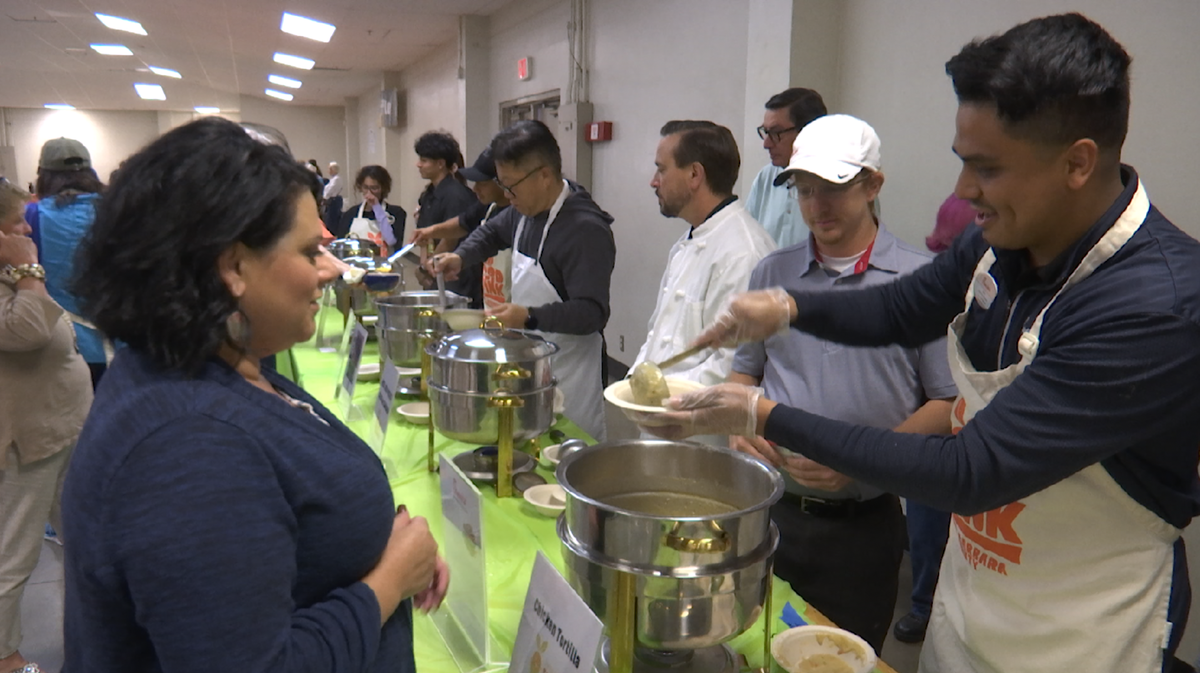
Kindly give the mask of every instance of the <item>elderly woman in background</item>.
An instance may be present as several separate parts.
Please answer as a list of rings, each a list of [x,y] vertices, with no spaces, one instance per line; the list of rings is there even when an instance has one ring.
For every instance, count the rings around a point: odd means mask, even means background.
[[[18,650],[22,637],[20,606],[25,584],[34,569],[41,551],[44,524],[50,519],[58,530],[58,497],[71,450],[82,427],[93,397],[88,368],[76,349],[74,333],[61,308],[47,293],[44,268],[37,264],[37,252],[23,213],[29,195],[10,183],[0,182],[0,413],[0,672],[36,673],[40,668],[24,659]]]
[[[47,141],[42,148],[38,164],[37,193],[38,197],[37,214],[41,256],[47,275],[46,285],[51,297],[67,311],[75,326],[79,349],[91,372],[93,386],[97,385],[106,368],[105,340],[103,335],[80,320],[77,299],[68,286],[74,274],[75,253],[79,242],[91,228],[95,215],[96,206],[104,187],[92,165],[90,153],[82,143],[73,139],[59,138]]]
[[[411,607],[432,609],[444,596],[449,577],[424,520],[396,509],[383,467],[371,449],[304,391],[258,364],[261,358],[310,338],[323,285],[334,279],[334,267],[322,252],[315,180],[284,149],[259,143],[231,122],[211,116],[174,129],[126,161],[101,203],[93,233],[82,244],[77,288],[86,312],[104,332],[125,343],[106,375],[104,390],[80,437],[64,491],[66,669],[94,671],[414,671]]]

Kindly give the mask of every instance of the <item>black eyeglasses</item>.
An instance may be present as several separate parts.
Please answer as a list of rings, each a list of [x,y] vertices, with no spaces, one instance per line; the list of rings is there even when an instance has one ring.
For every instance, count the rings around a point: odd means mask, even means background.
[[[494,179],[494,182],[506,193],[513,195],[513,191],[519,184],[527,179],[535,173],[545,167],[545,165],[541,165],[527,173],[527,174],[515,182],[511,185],[506,185],[500,181],[498,177]]]
[[[768,129],[764,126],[760,126],[756,129],[760,139],[765,139],[769,136],[773,142],[778,143],[781,141],[781,136],[786,133],[797,130],[797,127],[790,127],[782,129],[772,130]]]

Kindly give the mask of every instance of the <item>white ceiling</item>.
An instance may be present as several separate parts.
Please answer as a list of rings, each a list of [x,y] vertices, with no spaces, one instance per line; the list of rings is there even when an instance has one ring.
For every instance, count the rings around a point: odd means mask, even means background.
[[[294,105],[342,105],[346,96],[358,96],[376,84],[381,71],[403,69],[438,47],[457,39],[459,14],[489,15],[511,0],[0,0],[0,107],[40,107],[47,103],[67,103],[82,109],[190,110],[196,105],[238,110],[238,94],[265,98],[265,87],[295,93]],[[284,10],[337,25],[337,30],[328,44],[282,33],[279,27]],[[108,29],[93,15],[97,12],[140,21],[148,33],[148,37]],[[299,70],[272,62],[276,50],[316,60],[312,71]],[[165,89],[167,101],[143,101],[134,93],[134,82],[159,83]],[[101,56],[87,47],[92,43],[120,43],[132,49],[134,56]],[[298,91],[267,84],[267,74],[279,74],[304,82]],[[158,76],[145,69],[149,65],[177,70],[182,80]]]

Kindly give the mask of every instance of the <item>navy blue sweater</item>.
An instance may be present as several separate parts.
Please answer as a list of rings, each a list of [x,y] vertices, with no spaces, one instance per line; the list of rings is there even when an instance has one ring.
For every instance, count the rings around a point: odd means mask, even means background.
[[[1174,526],[1185,527],[1200,508],[1197,461],[1200,444],[1200,245],[1152,207],[1144,225],[1120,251],[1085,281],[1064,293],[1045,315],[1037,358],[955,437],[904,434],[832,421],[780,405],[769,416],[765,436],[853,477],[932,506],[963,514],[980,513],[1031,495],[1099,461],[1132,498]],[[975,266],[988,247],[977,227],[972,227],[930,264],[892,284],[854,292],[795,296],[800,313],[793,326],[830,340],[867,347],[895,343],[913,347],[943,336],[951,319],[960,312]],[[997,262],[991,269],[999,291],[989,310],[972,304],[962,343],[976,370],[993,371],[1018,361],[1017,340],[1090,249],[1114,223],[1133,197],[1137,174],[1123,166],[1124,192],[1080,240],[1045,268],[1032,268],[1025,251],[996,250]]]
[[[411,605],[407,601],[380,629],[380,610],[373,592],[360,581],[379,559],[389,537],[394,513],[392,494],[380,462],[367,446],[303,391],[269,371],[271,382],[292,397],[313,404],[329,427],[306,412],[254,387],[224,363],[213,360],[193,380],[160,371],[139,353],[123,348],[105,376],[69,467],[63,499],[65,545],[65,670],[71,673],[166,671],[324,672],[413,671]]]

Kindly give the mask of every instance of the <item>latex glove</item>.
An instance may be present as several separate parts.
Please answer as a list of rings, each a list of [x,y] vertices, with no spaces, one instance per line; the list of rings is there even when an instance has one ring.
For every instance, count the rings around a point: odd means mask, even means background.
[[[839,491],[852,483],[853,479],[834,470],[801,455],[792,454],[785,457],[783,468],[798,484],[811,488],[831,492]]]
[[[749,455],[777,468],[783,468],[786,460],[773,444],[761,436],[745,437],[738,435],[731,435],[729,439],[729,445],[731,449]]]
[[[670,398],[665,405],[670,411],[663,413],[643,413],[635,420],[645,431],[665,439],[676,440],[695,435],[712,434],[734,434],[749,437],[757,435],[757,403],[764,389],[733,383],[724,383],[691,393]]]
[[[741,293],[734,296],[719,313],[717,319],[690,345],[716,348],[751,342],[760,342],[776,334],[787,330],[793,318],[794,302],[783,287],[774,287],[766,289]]]

